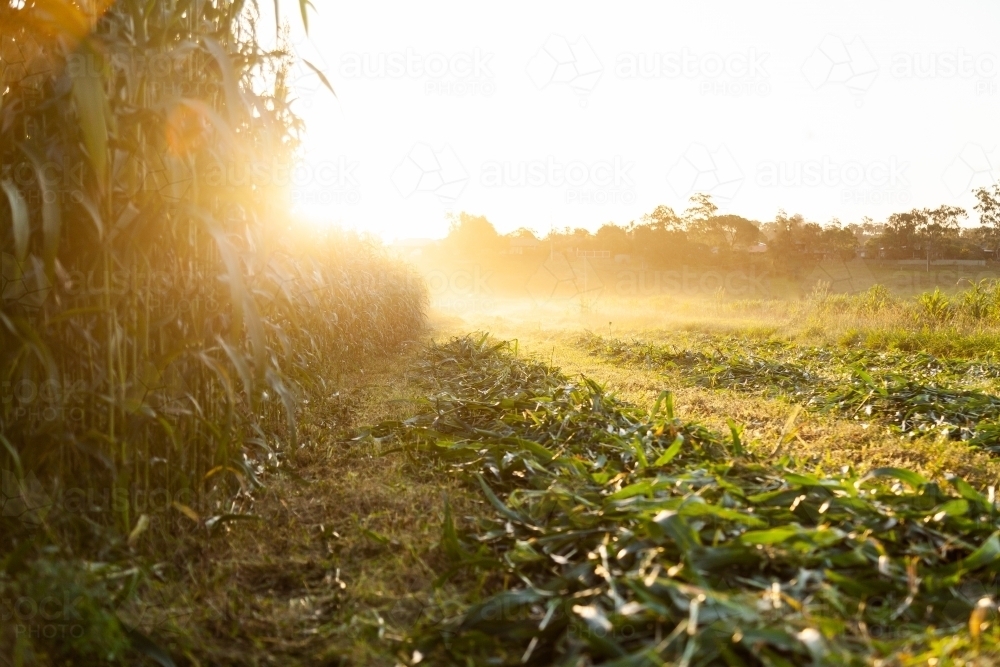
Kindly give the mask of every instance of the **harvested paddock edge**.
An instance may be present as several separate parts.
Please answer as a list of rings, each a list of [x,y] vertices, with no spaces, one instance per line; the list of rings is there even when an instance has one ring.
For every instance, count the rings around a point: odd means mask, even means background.
[[[801,346],[778,340],[761,341],[728,335],[691,338],[672,344],[656,344],[638,340],[611,339],[589,334],[578,339],[579,345],[594,355],[619,362],[675,371],[695,385],[780,396],[814,410],[836,414],[853,420],[886,425],[894,431],[911,436],[929,435],[964,441],[993,453],[1000,451],[1000,399],[992,392],[1000,377],[1000,365],[993,358],[972,360],[941,357],[929,353]]]
[[[668,393],[649,412],[621,403],[588,378],[573,380],[541,362],[516,357],[516,347],[481,336],[460,338],[428,349],[422,368],[432,391],[425,411],[405,421],[381,423],[368,436],[391,441],[416,456],[433,456],[481,491],[489,507],[484,518],[462,520],[445,513],[440,548],[453,565],[440,578],[471,572],[482,582],[459,614],[427,613],[400,647],[402,659],[427,664],[658,665],[668,660],[690,665],[886,664],[925,664],[929,656],[963,659],[998,654],[1000,638],[992,592],[1000,562],[1000,521],[993,489],[983,494],[959,478],[937,483],[903,469],[879,469],[866,474],[814,475],[787,459],[777,465],[763,465],[745,450],[736,423],[726,435],[677,419]]]

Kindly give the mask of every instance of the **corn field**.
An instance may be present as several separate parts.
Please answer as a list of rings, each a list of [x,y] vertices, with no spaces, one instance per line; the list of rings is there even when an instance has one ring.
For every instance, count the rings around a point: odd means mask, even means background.
[[[301,126],[291,107],[288,74],[292,59],[279,25],[265,25],[258,4],[241,0],[3,0],[0,9],[0,226],[3,250],[0,289],[0,469],[38,478],[51,494],[69,487],[93,487],[132,497],[158,492],[196,506],[255,485],[263,468],[277,464],[296,441],[296,406],[302,391],[330,391],[338,369],[402,343],[421,326],[426,299],[422,283],[361,236],[339,232],[309,239],[290,233],[288,194],[279,179],[266,176],[293,159]],[[121,503],[111,523],[127,532],[138,521],[129,503]],[[279,34],[276,48],[262,47],[264,30]],[[17,519],[4,516],[4,531],[15,530]]]

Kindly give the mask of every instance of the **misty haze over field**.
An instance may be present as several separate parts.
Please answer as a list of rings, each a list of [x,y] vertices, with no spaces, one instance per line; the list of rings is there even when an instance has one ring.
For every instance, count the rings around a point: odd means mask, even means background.
[[[308,127],[304,166],[294,192],[298,209],[317,220],[332,218],[394,238],[441,237],[448,231],[444,213],[464,210],[487,216],[504,233],[526,226],[541,234],[568,226],[595,230],[609,220],[624,225],[663,204],[680,211],[692,193],[710,193],[723,211],[766,222],[780,209],[816,222],[882,220],[895,211],[946,205],[972,207],[971,189],[992,184],[1000,169],[995,119],[1000,111],[1000,60],[993,35],[1000,9],[984,2],[842,3],[804,6],[800,3],[624,3],[611,10],[598,3],[518,3],[473,10],[459,3],[394,8],[387,17],[377,5],[351,6],[335,3],[313,20],[319,39],[297,41],[296,49],[326,72],[340,99],[332,99],[308,66],[294,82]],[[378,34],[355,30],[355,26],[379,20]]]

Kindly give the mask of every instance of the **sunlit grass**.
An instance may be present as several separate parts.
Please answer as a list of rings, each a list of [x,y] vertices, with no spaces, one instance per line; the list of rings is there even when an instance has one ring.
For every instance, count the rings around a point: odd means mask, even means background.
[[[572,380],[542,362],[521,357],[517,346],[469,336],[428,350],[423,366],[431,394],[426,410],[404,423],[387,422],[370,434],[456,468],[492,505],[485,518],[461,529],[446,508],[439,547],[453,565],[443,576],[479,571],[481,584],[463,608],[418,622],[404,645],[415,663],[426,657],[441,665],[488,658],[503,664],[570,664],[581,659],[595,663],[640,665],[676,661],[692,664],[869,664],[876,659],[895,664],[924,664],[929,657],[959,660],[997,655],[996,605],[982,593],[992,589],[1000,551],[993,494],[985,496],[957,477],[936,483],[901,468],[815,472],[788,455],[759,456],[748,451],[740,424],[731,421],[721,434],[679,417],[670,394],[662,393],[649,411],[622,404],[589,379]],[[777,445],[793,440],[796,430],[787,424]],[[942,544],[961,546],[962,552],[939,549]]]

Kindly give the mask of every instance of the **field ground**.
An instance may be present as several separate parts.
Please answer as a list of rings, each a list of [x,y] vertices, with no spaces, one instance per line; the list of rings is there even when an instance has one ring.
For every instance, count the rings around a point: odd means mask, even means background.
[[[454,574],[442,585],[439,577],[450,569],[441,534],[450,512],[459,528],[472,526],[492,512],[482,493],[443,462],[357,435],[366,425],[403,420],[425,409],[426,380],[417,364],[425,341],[415,341],[400,355],[345,375],[337,397],[316,397],[303,411],[303,443],[289,473],[271,478],[265,491],[240,509],[262,520],[231,523],[220,537],[207,543],[194,535],[169,560],[173,574],[150,582],[130,612],[139,624],[193,664],[405,664],[415,657],[405,639],[413,625],[454,615],[481,599],[481,591],[501,587],[490,572]],[[598,347],[614,340],[656,345],[705,343],[747,345],[755,341],[782,340],[794,347],[815,344],[849,350],[857,341],[843,336],[859,324],[848,317],[818,329],[803,320],[717,311],[681,312],[669,321],[641,315],[629,316],[628,303],[613,310],[617,324],[605,310],[513,311],[506,317],[433,313],[426,339],[443,340],[483,330],[500,340],[514,340],[518,357],[532,357],[561,368],[568,377],[589,376],[627,404],[650,409],[664,390],[671,390],[679,419],[700,422],[715,432],[729,433],[729,419],[743,427],[742,441],[762,465],[789,464],[814,474],[836,474],[848,467],[860,473],[882,467],[905,468],[939,481],[955,473],[984,493],[1000,479],[1000,462],[984,448],[930,434],[902,434],[872,420],[854,419],[829,411],[796,409],[801,402],[779,392],[742,387],[708,386],[680,368],[624,360],[599,353]],[[961,387],[996,393],[995,380],[982,375],[966,380],[960,372]]]
[[[444,496],[459,511],[475,502],[467,490],[418,461],[396,454],[383,455],[375,446],[352,442],[358,427],[409,415],[420,394],[408,370],[415,348],[342,377],[343,387],[335,398],[304,410],[303,443],[290,475],[275,475],[265,490],[242,510],[262,520],[232,524],[220,539],[206,542],[194,536],[170,562],[183,576],[154,585],[141,596],[132,614],[156,636],[172,641],[172,653],[184,655],[195,665],[234,664],[393,664],[391,642],[428,602],[420,596],[447,595],[431,591],[436,569],[434,548],[439,538]]]
[[[990,262],[980,266],[954,265],[903,265],[882,261],[857,259],[845,261],[832,259],[779,272],[765,259],[743,259],[724,265],[685,265],[657,268],[636,261],[620,262],[607,258],[589,258],[540,251],[523,255],[496,255],[473,259],[434,255],[410,259],[425,279],[432,297],[445,309],[460,312],[476,309],[489,311],[512,300],[540,305],[576,294],[584,301],[617,302],[630,299],[712,300],[721,289],[727,299],[760,300],[797,300],[809,295],[820,281],[827,282],[832,293],[858,293],[876,284],[883,285],[897,295],[909,297],[938,288],[947,293],[959,291],[976,282],[1000,278],[1000,263]]]
[[[826,323],[819,331],[809,320],[750,317],[712,312],[712,306],[702,304],[699,315],[688,309],[657,327],[656,316],[628,314],[623,306],[616,306],[603,313],[593,312],[554,320],[544,315],[534,322],[520,317],[441,317],[436,326],[444,337],[461,335],[470,331],[488,331],[499,339],[516,340],[527,355],[534,355],[561,368],[567,375],[585,375],[605,385],[624,401],[647,408],[653,405],[661,391],[668,389],[675,393],[675,403],[682,418],[700,421],[717,430],[726,430],[728,418],[745,425],[747,438],[760,454],[774,451],[796,402],[762,392],[747,392],[693,385],[677,371],[621,363],[591,353],[579,340],[584,332],[608,335],[618,338],[635,338],[652,343],[685,340],[684,334],[707,333],[733,339],[778,339],[813,345],[850,346],[858,343],[839,343],[846,331],[863,331],[853,317]],[[782,451],[811,460],[831,471],[846,465],[863,469],[885,466],[910,468],[932,476],[952,472],[979,481],[983,485],[1000,482],[1000,461],[978,449],[932,438],[908,439],[861,422],[829,415],[801,412],[796,418],[796,437],[782,447]],[[878,322],[871,328],[878,331]]]

